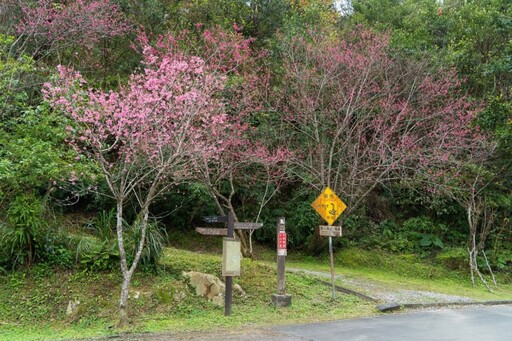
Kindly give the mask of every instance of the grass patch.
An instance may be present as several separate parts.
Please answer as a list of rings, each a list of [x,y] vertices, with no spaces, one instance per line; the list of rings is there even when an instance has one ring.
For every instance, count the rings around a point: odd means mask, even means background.
[[[220,276],[221,255],[200,253],[166,247],[158,274],[138,272],[134,277],[129,303],[132,325],[124,331],[115,330],[121,277],[118,273],[104,273],[61,271],[42,266],[8,275],[0,279],[0,339],[19,340],[47,340],[107,336],[123,333],[160,332],[164,331],[177,332],[204,330],[236,328],[284,323],[311,322],[372,315],[376,313],[373,305],[353,297],[341,295],[332,301],[329,289],[308,276],[300,274],[287,274],[287,292],[292,294],[292,307],[277,310],[271,303],[271,294],[276,292],[276,277],[275,266],[247,259],[242,262],[242,276],[234,280],[247,292],[246,296],[234,295],[232,316],[225,318],[223,309],[196,295],[182,274],[183,271],[195,270]],[[78,308],[70,315],[65,312],[70,301],[80,301]]]

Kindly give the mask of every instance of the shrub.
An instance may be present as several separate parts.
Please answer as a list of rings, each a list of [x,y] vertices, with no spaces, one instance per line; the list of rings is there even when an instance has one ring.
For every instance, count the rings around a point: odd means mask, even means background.
[[[406,220],[402,225],[403,230],[408,231],[414,231],[420,234],[417,236],[420,238],[418,243],[420,247],[425,248],[429,248],[433,249],[435,248],[440,249],[444,248],[443,240],[448,230],[447,226],[444,224],[435,222],[431,218],[424,216],[411,218]]]
[[[454,270],[462,270],[468,268],[468,255],[466,250],[462,248],[451,248],[442,251],[435,257],[437,263],[444,265],[447,269]]]
[[[3,252],[2,262],[12,269],[20,265],[32,265],[36,258],[36,243],[43,243],[43,230],[46,226],[46,222],[43,217],[45,212],[43,202],[31,194],[24,194],[16,197],[9,205],[6,211],[6,224],[1,225],[0,234],[0,246]]]
[[[165,230],[160,227],[156,221],[149,222],[146,231],[146,237],[145,246],[142,253],[141,260],[141,265],[146,266],[156,266],[159,258],[162,253],[166,238]],[[141,230],[139,221],[135,221],[130,228],[126,230],[129,237],[129,250],[134,254],[136,249],[135,245],[139,243]]]
[[[94,270],[104,270],[113,268],[118,266],[119,258],[119,251],[117,241],[117,235],[115,227],[115,221],[116,217],[115,210],[100,212],[96,218],[87,225],[87,229],[90,234],[78,235],[71,237],[70,247],[74,250],[75,257],[75,261],[85,267]],[[145,266],[156,266],[163,249],[166,238],[165,231],[155,222],[150,222],[146,231],[146,244],[141,257],[141,264]],[[134,256],[135,248],[140,239],[140,227],[137,220],[134,223],[124,228],[124,234],[126,251],[130,260]]]

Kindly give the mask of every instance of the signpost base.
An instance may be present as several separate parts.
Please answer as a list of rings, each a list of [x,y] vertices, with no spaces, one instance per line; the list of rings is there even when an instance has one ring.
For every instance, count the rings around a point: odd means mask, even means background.
[[[272,294],[272,303],[273,303],[275,307],[287,307],[291,305],[291,295],[289,294]]]

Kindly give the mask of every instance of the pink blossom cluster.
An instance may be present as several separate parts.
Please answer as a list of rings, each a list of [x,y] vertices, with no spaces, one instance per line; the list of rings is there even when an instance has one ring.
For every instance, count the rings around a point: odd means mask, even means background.
[[[127,85],[118,91],[103,91],[85,87],[88,85],[78,72],[59,66],[59,77],[57,82],[45,85],[44,94],[54,107],[65,111],[76,122],[76,126],[68,129],[72,136],[72,143],[83,153],[93,154],[108,171],[120,163],[164,169],[168,167],[189,163],[191,159],[200,157],[213,158],[222,153],[225,146],[222,140],[217,138],[223,132],[231,130],[230,122],[225,112],[223,100],[219,95],[225,84],[225,77],[209,70],[202,58],[177,54],[155,55],[153,49],[146,47],[144,51],[144,70],[133,75]]]
[[[124,35],[132,30],[132,26],[123,17],[118,5],[109,0],[74,0],[62,2],[57,2],[50,0],[40,0],[36,2],[23,0],[17,0],[22,12],[22,16],[17,26],[17,32],[50,45],[63,41],[71,41],[76,45],[90,47],[96,43],[102,38],[109,38]]]

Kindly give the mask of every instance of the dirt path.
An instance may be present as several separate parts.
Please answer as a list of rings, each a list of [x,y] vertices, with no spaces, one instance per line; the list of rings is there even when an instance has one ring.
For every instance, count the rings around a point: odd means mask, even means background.
[[[335,275],[337,280],[341,280],[342,286],[383,302],[395,302],[399,304],[418,304],[441,303],[467,303],[476,302],[472,298],[461,296],[449,295],[428,291],[407,290],[388,286],[373,280],[352,278],[342,275]],[[330,274],[322,272],[291,268],[287,268],[287,272],[302,273],[328,279],[330,280]]]

